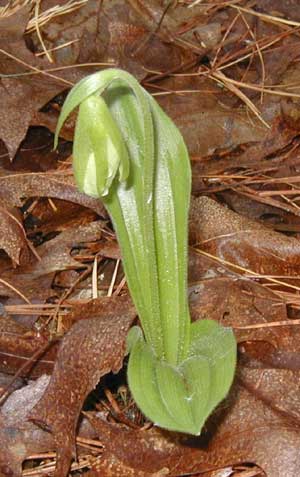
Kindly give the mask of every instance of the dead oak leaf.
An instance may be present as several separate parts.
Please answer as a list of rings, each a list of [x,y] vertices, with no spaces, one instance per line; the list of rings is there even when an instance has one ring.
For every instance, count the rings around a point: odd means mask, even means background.
[[[243,363],[253,366],[253,362],[262,369],[268,368],[287,369],[300,371],[300,333],[299,326],[293,326],[293,320],[288,317],[286,304],[282,302],[276,293],[261,284],[245,278],[227,276],[210,278],[202,278],[190,288],[189,301],[192,320],[197,320],[207,318],[213,319],[220,322],[225,326],[233,327],[239,346],[240,359]],[[290,326],[277,326],[283,323],[292,325]],[[211,274],[212,270],[208,268],[206,273]]]
[[[110,455],[106,455],[105,451],[100,457],[96,459],[91,468],[85,475],[85,477],[116,477],[114,476],[123,477],[163,477],[168,475],[168,470],[164,468],[161,471],[153,473],[145,472],[141,470],[134,469],[126,465],[121,461],[120,461],[114,456]]]
[[[20,270],[20,274],[29,274],[33,277],[37,277],[42,275],[46,275],[61,270],[76,269],[83,266],[81,263],[73,258],[70,253],[72,248],[81,246],[86,242],[95,241],[100,239],[102,230],[104,225],[104,221],[95,221],[88,224],[80,226],[75,229],[73,228],[62,232],[51,240],[45,242],[36,249],[41,261],[36,261]]]
[[[191,241],[210,254],[217,257],[226,264],[231,264],[241,267],[257,274],[276,276],[286,275],[288,277],[298,276],[300,272],[300,245],[298,240],[268,228],[260,223],[242,216],[221,205],[208,197],[203,196],[192,201],[190,213],[190,227]]]
[[[169,476],[177,477],[183,475],[206,472],[214,469],[246,463],[257,464],[269,477],[296,477],[300,462],[298,449],[300,444],[299,419],[300,404],[299,399],[299,371],[277,370],[243,369],[239,378],[231,390],[229,396],[220,406],[207,422],[200,438],[192,438],[154,428],[147,431],[129,429],[122,425],[108,422],[100,415],[88,414],[89,419],[97,431],[98,437],[104,446],[104,455],[107,462],[120,462],[135,471],[150,474],[167,468]]]
[[[80,321],[74,325],[63,340],[59,351],[50,383],[41,399],[30,414],[30,419],[47,427],[54,435],[57,451],[56,477],[64,477],[68,472],[72,456],[75,456],[75,442],[76,428],[81,408],[86,397],[99,381],[100,377],[112,371],[117,372],[122,366],[125,350],[126,336],[136,314],[131,303],[126,305],[126,300],[122,312],[108,317],[101,316]]]
[[[20,257],[21,251],[28,248],[28,244],[25,231],[21,223],[12,211],[0,205],[0,249],[3,249],[8,255],[11,259],[14,265],[18,265]]]
[[[37,381],[31,382],[27,385],[12,393],[5,402],[0,411],[0,475],[10,477],[21,477],[22,473],[22,462],[33,455],[42,453],[51,452],[55,449],[55,443],[53,437],[50,433],[36,427],[36,425],[27,419],[28,415],[34,406],[42,396],[50,380],[50,376],[42,375]],[[95,432],[88,420],[84,418],[80,423],[78,433],[80,437],[92,439],[95,438]],[[86,453],[85,449],[80,447],[80,441],[78,441],[79,449],[78,454]]]
[[[30,125],[35,123],[35,114],[41,108],[61,91],[66,88],[66,85],[59,85],[55,82],[48,79],[47,81],[36,78],[31,82],[14,78],[2,78],[0,84],[0,137],[4,142],[8,150],[11,159],[13,158],[21,142],[24,138]],[[0,51],[0,66],[1,64],[1,56],[3,56]]]
[[[12,374],[20,371],[21,366],[23,370],[21,376],[31,377],[38,376],[45,373],[51,373],[57,352],[57,343],[53,342],[51,343],[46,335],[26,327],[18,323],[9,316],[4,316],[0,315],[0,372]]]
[[[103,204],[98,200],[79,192],[70,174],[55,172],[50,173],[9,173],[0,175],[0,199],[8,206],[14,206],[21,207],[23,204],[23,199],[33,197],[48,197],[61,199],[82,205],[93,210],[100,215],[106,215]]]
[[[294,334],[293,327],[275,327],[269,326],[270,323],[288,320],[285,303],[281,303],[274,292],[258,283],[246,279],[228,276],[226,277],[216,277],[203,280],[191,287],[189,296],[191,316],[193,320],[203,319],[208,317],[220,322],[225,326],[229,326],[234,328],[238,342],[251,341],[255,340],[258,342],[267,341],[275,348],[286,349],[290,349]],[[246,329],[250,325],[256,325],[259,327],[252,329]]]
[[[50,434],[36,428],[33,423],[26,421],[26,417],[45,389],[49,380],[49,376],[44,375],[36,382],[30,384],[11,394],[1,409],[0,414],[0,444],[1,448],[0,459],[0,476],[8,476],[21,477],[22,473],[22,463],[28,455],[38,452],[47,452],[54,447],[53,439]]]

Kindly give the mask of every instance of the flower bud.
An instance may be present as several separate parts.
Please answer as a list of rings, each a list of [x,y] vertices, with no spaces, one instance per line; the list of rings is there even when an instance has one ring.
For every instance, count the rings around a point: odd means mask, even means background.
[[[104,100],[101,96],[94,94],[85,99],[80,103],[74,138],[73,155],[73,165],[75,178],[79,189],[88,195],[94,197],[98,197],[107,195],[110,187],[118,171],[119,174],[119,181],[123,181],[127,179],[129,172],[129,158],[127,148],[121,133],[109,109]]]

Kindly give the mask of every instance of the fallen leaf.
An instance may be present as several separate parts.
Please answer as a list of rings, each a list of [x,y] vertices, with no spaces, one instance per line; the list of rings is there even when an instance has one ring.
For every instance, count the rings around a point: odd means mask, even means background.
[[[55,209],[51,206],[48,199],[44,198],[40,198],[33,209],[26,217],[25,224],[27,230],[28,236],[34,240],[36,237],[36,233],[42,235],[42,237],[47,236],[53,232],[55,233],[85,225],[97,220],[98,216],[95,212],[73,202],[58,199],[54,199]]]
[[[292,327],[273,327],[268,325],[270,324],[288,320],[285,303],[281,302],[278,296],[271,290],[255,282],[235,276],[237,277],[217,277],[201,280],[190,288],[189,298],[191,314],[193,320],[203,319],[208,317],[221,323],[225,326],[230,326],[234,327],[236,336],[239,342],[246,342],[254,340],[259,343],[267,341],[273,348],[280,349],[290,349],[294,333]],[[250,328],[256,324],[258,328]],[[246,328],[250,325],[249,329]]]
[[[38,332],[37,330],[31,329],[21,325],[8,316],[0,316],[0,371],[10,374],[14,374],[22,369],[21,376],[32,377],[39,376],[44,373],[51,373],[57,352],[57,344],[53,342],[49,343],[49,338],[44,334]]]
[[[7,476],[21,477],[22,473],[22,463],[28,455],[38,452],[45,452],[53,448],[53,439],[51,435],[39,429],[32,423],[27,421],[26,417],[40,397],[45,389],[49,380],[49,376],[44,375],[38,381],[16,391],[10,396],[2,407],[0,413],[0,443],[1,447],[0,460],[0,475]]]
[[[116,456],[108,455],[104,452],[93,464],[90,470],[86,474],[87,477],[116,477],[114,476],[123,477],[162,477],[168,474],[168,470],[164,468],[158,472],[151,473],[140,470],[134,469],[131,467],[126,465],[121,461],[116,458]]]
[[[243,110],[238,108],[228,108],[221,103],[220,90],[208,80],[201,78],[193,77],[188,81],[180,77],[163,82],[163,91],[185,91],[181,94],[166,94],[156,98],[162,107],[178,126],[182,133],[191,155],[201,159],[199,168],[203,174],[211,174],[211,168],[218,168],[221,161],[212,161],[211,156],[225,149],[233,149],[242,144],[252,142],[254,136],[258,142],[263,140],[267,134],[266,129],[259,124],[251,123]],[[188,90],[200,92],[196,102],[193,93],[188,94]],[[200,172],[195,168],[195,174]],[[207,168],[205,162],[209,162]],[[205,171],[202,170],[205,164]],[[208,156],[207,161],[204,156]]]
[[[20,255],[22,250],[28,250],[28,245],[25,231],[21,222],[19,218],[16,217],[12,210],[8,210],[0,205],[0,249],[3,249],[8,255],[11,259],[14,265],[18,265],[20,262]]]
[[[260,7],[261,11],[267,13],[265,14],[276,16],[276,15],[285,17],[290,20],[299,21],[300,19],[300,13],[297,7],[298,6],[296,1],[284,0],[261,0]]]
[[[61,91],[67,87],[52,79],[46,79],[35,76],[34,80],[31,79],[1,78],[0,85],[0,138],[4,141],[9,153],[11,159],[13,158],[21,142],[25,137],[29,126],[35,123],[34,119],[36,112]],[[11,45],[14,49],[12,53],[17,52],[18,57],[26,60],[29,64],[34,65],[36,62],[33,54],[29,54],[19,41],[15,45]],[[3,64],[3,57],[6,57],[0,47],[0,65],[2,72],[9,72]]]
[[[50,383],[41,399],[30,414],[30,419],[45,426],[51,430],[55,438],[57,453],[56,477],[62,477],[68,473],[72,456],[75,457],[75,439],[77,423],[83,402],[87,395],[96,385],[102,376],[111,371],[115,373],[121,368],[125,352],[125,343],[127,334],[136,314],[131,304],[126,306],[126,298],[122,313],[116,314],[109,312],[105,318],[102,314],[97,316],[97,308],[94,304],[94,313],[97,317],[79,321],[75,324],[64,338],[59,351]]]
[[[274,277],[278,276],[295,277],[300,274],[300,245],[298,240],[292,237],[288,237],[283,234],[276,232],[260,223],[237,214],[207,197],[201,197],[192,202],[190,217],[190,225],[191,241],[197,244],[201,249],[218,258],[220,262],[224,261],[225,265],[231,265],[241,267],[239,271],[262,275]]]
[[[245,463],[257,464],[269,477],[290,477],[296,475],[300,460],[297,450],[300,442],[300,435],[298,427],[299,415],[299,396],[298,373],[284,370],[244,370],[242,380],[236,383],[227,399],[207,423],[205,431],[201,437],[193,439],[187,437],[153,428],[147,431],[133,431],[120,424],[110,423],[99,416],[88,416],[105,448],[105,456],[111,454],[110,461],[114,462],[114,458],[134,470],[152,473],[163,467],[169,469],[168,475],[173,476],[200,473],[219,468]]]
[[[100,215],[107,215],[104,211],[104,207],[100,201],[92,198],[84,194],[79,192],[71,177],[63,173],[55,172],[51,173],[20,173],[14,174],[10,173],[0,176],[0,199],[9,207],[15,206],[20,207],[23,205],[22,199],[33,197],[48,197],[61,199],[76,203],[92,209]]]
[[[46,375],[42,375],[37,381],[32,382],[11,394],[2,407],[0,411],[0,445],[1,449],[0,458],[0,472],[1,476],[13,477],[22,477],[22,463],[35,454],[47,453],[55,450],[55,443],[52,434],[39,428],[27,419],[29,414],[44,392],[49,382],[50,377]],[[91,439],[95,438],[95,433],[86,418],[80,422],[78,432],[79,436]],[[78,442],[78,452],[80,456],[84,450],[80,448],[80,442]]]
[[[35,260],[31,265],[27,265],[19,271],[20,275],[27,274],[32,277],[38,277],[42,275],[46,275],[60,270],[75,269],[83,266],[78,260],[73,259],[70,253],[73,247],[81,248],[85,242],[87,242],[100,240],[104,224],[102,221],[95,221],[85,225],[83,225],[74,229],[65,230],[51,240],[49,240],[38,247],[36,249],[40,259],[39,261]]]

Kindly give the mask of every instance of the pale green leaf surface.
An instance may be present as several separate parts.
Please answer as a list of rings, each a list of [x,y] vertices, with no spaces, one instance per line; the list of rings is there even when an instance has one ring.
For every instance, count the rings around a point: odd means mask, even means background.
[[[200,434],[202,428],[209,414],[207,413],[208,403],[211,387],[211,371],[208,360],[203,356],[198,356],[196,357],[192,357],[185,360],[180,367],[180,369],[183,375],[189,390],[188,401],[196,428],[195,434]]]
[[[108,196],[103,200],[112,218],[117,235],[121,237],[120,243],[123,261],[129,287],[140,317],[147,340],[151,342],[157,354],[161,355],[163,351],[160,318],[160,305],[158,291],[157,269],[153,236],[153,201],[148,199],[152,196],[154,172],[153,143],[151,148],[145,147],[145,130],[152,135],[152,124],[149,105],[147,98],[143,96],[145,103],[143,110],[138,102],[134,92],[122,81],[112,83],[107,90],[105,96],[110,109],[120,129],[127,145],[131,161],[129,177],[126,184],[114,184]],[[132,268],[132,261],[135,265],[135,269]],[[139,292],[134,292],[139,286]]]
[[[158,269],[160,302],[161,306],[161,320],[163,331],[165,358],[169,363],[176,365],[182,361],[187,355],[189,344],[189,334],[190,320],[187,301],[187,241],[188,233],[187,228],[191,181],[190,162],[184,141],[181,134],[174,124],[151,97],[150,100],[154,129],[155,154],[156,158],[154,205],[154,228]]]
[[[156,372],[157,387],[161,397],[162,402],[172,418],[174,424],[177,425],[177,429],[188,430],[191,432],[196,432],[195,425],[190,405],[188,399],[188,391],[183,380],[183,376],[178,369],[163,361],[157,361]]]
[[[116,69],[109,69],[95,73],[84,78],[73,87],[69,93],[61,111],[58,121],[55,134],[54,145],[55,149],[57,146],[59,133],[64,123],[73,110],[79,106],[85,99],[94,94],[97,93],[101,94],[106,87],[113,81],[118,78],[123,74],[127,75],[126,73]],[[129,75],[130,80],[134,82],[137,81]]]
[[[194,322],[191,326],[191,338],[190,357],[205,356],[210,364],[211,382],[210,393],[207,408],[207,414],[209,415],[219,402],[225,398],[233,381],[236,364],[236,343],[233,332],[230,328],[225,328],[221,326],[213,320],[201,320]]]
[[[158,361],[149,345],[148,346],[142,337],[134,343],[130,353],[128,365],[128,383],[134,398],[139,407],[142,409],[145,416],[160,426],[172,430],[178,430],[177,426],[161,399],[160,394],[158,390],[156,376],[156,367]]]

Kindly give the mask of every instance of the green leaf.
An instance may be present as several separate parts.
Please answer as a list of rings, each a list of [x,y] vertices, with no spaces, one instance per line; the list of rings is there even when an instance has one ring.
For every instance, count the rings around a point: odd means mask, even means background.
[[[199,320],[191,324],[191,344],[189,353],[191,357],[204,356],[208,361],[210,366],[211,382],[209,397],[207,405],[206,414],[209,415],[221,400],[225,398],[233,381],[236,364],[236,341],[232,330],[221,326],[213,320]]]
[[[191,187],[191,176],[190,163],[187,150],[181,134],[175,125],[151,97],[150,101],[154,131],[155,157],[155,180],[153,197],[154,203],[154,228],[161,314],[161,323],[164,342],[165,359],[175,366],[187,356],[190,338],[190,319],[187,298],[187,258],[188,216]]]
[[[211,371],[208,360],[203,356],[198,356],[196,357],[188,358],[181,364],[180,369],[186,383],[189,389],[188,403],[192,413],[196,435],[200,434],[202,428],[208,416],[207,409],[208,400],[210,395],[211,383]]]
[[[178,430],[175,425],[171,416],[165,407],[157,387],[156,374],[156,366],[158,361],[152,349],[144,340],[142,334],[141,334],[139,339],[136,340],[131,349],[128,366],[128,383],[135,400],[138,405],[143,411],[144,414],[151,420],[162,427],[172,430]]]

